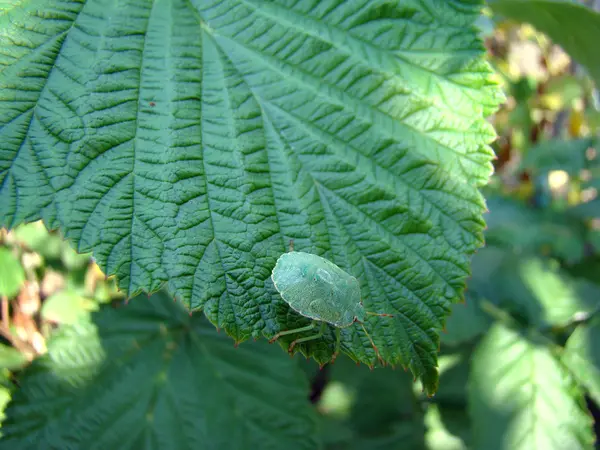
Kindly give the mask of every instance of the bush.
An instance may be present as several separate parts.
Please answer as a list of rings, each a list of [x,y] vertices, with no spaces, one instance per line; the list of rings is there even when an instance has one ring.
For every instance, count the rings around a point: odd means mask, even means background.
[[[470,0],[416,2],[237,0],[134,2],[118,5],[95,0],[76,2],[37,0],[0,6],[3,37],[0,76],[0,225],[4,226],[0,256],[2,399],[7,405],[0,448],[292,448],[591,449],[595,440],[591,412],[600,400],[600,355],[597,347],[600,267],[596,93],[593,82],[600,74],[590,43],[600,41],[600,15],[575,3],[494,1],[482,16],[482,3]],[[312,319],[291,309],[272,283],[271,271],[292,240],[295,250],[321,255],[358,279],[365,310],[394,317],[369,316],[362,326],[327,327],[323,336],[294,345],[292,360],[285,355],[292,341],[316,332],[284,335],[271,347],[266,342],[282,331],[308,327]],[[578,63],[578,69],[552,42],[563,46]],[[343,355],[332,364],[338,334]],[[540,31],[502,18],[531,23]]]

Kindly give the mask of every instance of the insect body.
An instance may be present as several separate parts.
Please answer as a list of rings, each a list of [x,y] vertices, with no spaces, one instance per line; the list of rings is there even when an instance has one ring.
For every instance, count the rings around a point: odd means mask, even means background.
[[[279,258],[272,272],[272,279],[276,289],[291,308],[300,314],[313,320],[310,325],[296,329],[283,331],[276,334],[269,342],[273,342],[282,336],[307,331],[315,328],[316,322],[320,322],[319,332],[311,336],[297,339],[290,344],[288,351],[292,352],[294,347],[299,343],[321,338],[328,323],[335,326],[336,336],[336,345],[332,361],[338,356],[340,347],[340,328],[348,327],[356,322],[360,323],[379,359],[382,360],[377,348],[362,323],[367,315],[375,315],[393,317],[389,314],[379,314],[365,311],[361,298],[360,286],[358,280],[328,260],[317,255],[309,253],[290,251]]]

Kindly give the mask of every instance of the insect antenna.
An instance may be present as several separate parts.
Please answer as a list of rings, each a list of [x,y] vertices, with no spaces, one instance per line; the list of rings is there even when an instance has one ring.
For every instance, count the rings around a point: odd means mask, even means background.
[[[378,349],[373,340],[367,331],[363,323],[361,321],[360,323],[363,330],[370,342],[376,354],[378,359],[382,365],[385,365],[385,362],[380,354]]]

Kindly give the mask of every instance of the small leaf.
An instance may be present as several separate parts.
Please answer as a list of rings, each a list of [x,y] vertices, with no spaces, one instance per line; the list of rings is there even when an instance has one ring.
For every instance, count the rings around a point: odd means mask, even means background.
[[[600,321],[596,320],[588,324],[583,324],[578,326],[568,340],[562,356],[563,363],[567,366],[571,373],[587,391],[597,404],[600,404]]]
[[[0,370],[6,369],[10,370],[14,370],[19,369],[25,365],[28,361],[27,357],[22,353],[16,349],[12,347],[2,344],[0,344]]]
[[[25,280],[25,273],[19,261],[8,248],[0,247],[0,296],[13,297],[19,292],[21,287]]]
[[[569,374],[554,357],[544,343],[496,323],[490,330],[480,344],[473,357],[468,396],[475,450],[529,450],[533,449],[556,450],[592,450],[594,446],[594,437],[592,429],[592,420],[585,406],[583,395]]]
[[[589,8],[575,2],[550,0],[494,0],[489,2],[489,5],[495,13],[501,14],[517,21],[529,23],[542,32],[549,36],[554,42],[560,46],[582,65],[586,66],[591,76],[595,79],[596,83],[600,85],[600,62],[597,56],[596,42],[600,42],[600,14]]]
[[[24,244],[28,249],[38,253],[46,259],[55,260],[60,259],[62,250],[65,245],[60,237],[55,233],[50,233],[41,221],[29,223],[19,226],[14,230],[14,234],[17,240]]]
[[[200,448],[223,449],[316,449],[316,419],[309,403],[306,379],[296,364],[274,346],[251,344],[235,348],[231,339],[217,333],[199,314],[191,318],[180,306],[162,294],[147,298],[137,298],[118,310],[108,306],[95,315],[95,324],[81,322],[75,325],[61,327],[50,343],[48,355],[38,359],[25,370],[7,411],[0,449],[74,448],[165,449]]]
[[[44,302],[41,309],[41,315],[44,320],[60,324],[73,324],[87,317],[90,311],[95,311],[98,307],[97,303],[90,299],[83,297],[75,292],[66,290],[63,290],[47,298]]]

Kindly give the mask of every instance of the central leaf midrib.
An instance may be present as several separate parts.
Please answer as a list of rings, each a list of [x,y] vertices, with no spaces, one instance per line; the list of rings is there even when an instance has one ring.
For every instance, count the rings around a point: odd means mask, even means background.
[[[238,315],[235,307],[230,298],[230,289],[227,275],[227,269],[224,264],[219,243],[220,242],[217,238],[215,223],[211,203],[210,186],[205,155],[206,150],[202,141],[204,120],[201,118],[201,145],[202,153],[201,162],[204,175],[203,179],[205,185],[206,199],[213,238],[211,242],[215,245],[221,268],[221,276],[224,280],[225,286],[225,297],[229,303],[229,306],[233,312],[234,322],[236,329],[236,335],[239,335],[240,326],[238,322]],[[211,36],[202,29],[203,36],[202,43],[203,47],[210,44],[214,46],[215,53],[219,56],[219,50]],[[237,135],[233,117],[230,116],[227,121],[230,129],[230,133],[235,139]],[[223,83],[222,90],[225,94],[225,102],[230,106],[229,90],[224,81]],[[217,323],[222,324],[220,317],[221,307],[220,303],[223,295],[217,301]],[[204,95],[202,95],[200,115],[204,119]],[[224,71],[221,59],[217,58],[221,71],[223,80],[225,80]],[[202,74],[202,83],[203,89],[206,85],[206,73]],[[205,71],[207,66],[206,61],[201,65]],[[198,262],[198,266],[201,265],[201,258]],[[210,242],[206,247],[205,251],[209,248]],[[229,106],[228,111],[232,111]],[[232,323],[227,323],[228,327]],[[203,49],[203,58],[205,53]]]

